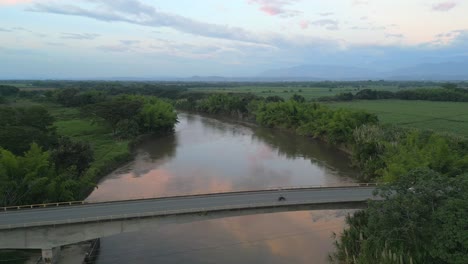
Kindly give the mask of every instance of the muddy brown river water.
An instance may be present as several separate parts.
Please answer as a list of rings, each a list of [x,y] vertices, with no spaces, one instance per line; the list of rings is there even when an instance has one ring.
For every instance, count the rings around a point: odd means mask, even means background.
[[[101,180],[94,192],[88,197],[88,201],[105,201],[239,190],[263,189],[277,187],[320,185],[324,186],[345,185],[353,182],[358,173],[349,167],[350,161],[346,154],[321,142],[279,131],[275,131],[226,120],[186,113],[179,113],[179,122],[173,135],[146,139],[137,148],[135,159]],[[112,263],[326,263],[328,254],[333,248],[332,232],[340,233],[344,225],[344,218],[350,211],[339,210],[335,211],[305,211],[236,217],[185,224],[163,226],[158,229],[118,235],[101,239],[101,250],[97,264]]]

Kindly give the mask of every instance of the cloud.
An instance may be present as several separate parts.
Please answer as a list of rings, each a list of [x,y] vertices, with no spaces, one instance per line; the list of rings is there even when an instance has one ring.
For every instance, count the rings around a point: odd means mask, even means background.
[[[25,32],[32,33],[34,32],[28,29],[26,29],[22,27],[14,27],[10,29],[12,30],[10,31],[21,31]]]
[[[387,26],[383,26],[375,25],[372,23],[367,23],[364,25],[357,25],[350,27],[349,28],[349,29],[354,30],[358,30],[375,31],[379,31],[386,30],[387,28]],[[389,25],[388,27],[394,27],[390,25]]]
[[[0,5],[14,5],[28,3],[35,1],[33,0],[0,0]]]
[[[386,36],[384,37],[389,38],[404,38],[404,35],[402,34],[391,34],[389,33],[384,35]]]
[[[333,12],[322,12],[324,13],[319,13],[320,16],[330,16],[334,14]]]
[[[141,42],[138,40],[120,40],[120,43],[127,46],[131,46],[139,43]]]
[[[356,26],[352,26],[354,27],[350,27],[350,29],[355,30],[369,30],[369,27],[364,27]]]
[[[338,30],[338,24],[339,24],[337,20],[327,19],[321,19],[317,20],[310,22],[310,24],[321,27],[325,27],[328,30]]]
[[[64,47],[69,46],[65,44],[60,42],[46,42],[47,45],[51,46],[55,46]]]
[[[355,6],[359,6],[368,5],[369,3],[369,1],[363,0],[353,0],[352,5]]]
[[[456,7],[457,5],[458,4],[452,1],[446,1],[444,2],[440,2],[442,3],[435,4],[432,6],[432,10],[436,11],[445,12],[450,10]]]
[[[267,39],[271,39],[271,37],[261,36],[241,28],[202,22],[175,14],[164,12],[157,9],[138,0],[87,0],[91,5],[96,4],[92,7],[85,8],[75,5],[62,5],[57,2],[53,3],[37,3],[28,9],[29,11],[86,17],[105,22],[124,22],[138,25],[158,28],[161,27],[169,27],[185,33],[207,37],[233,40],[257,43],[265,43]],[[277,36],[272,38],[279,38]]]
[[[467,35],[468,37],[468,30],[455,30],[453,31],[437,34],[431,44],[436,45],[436,46],[457,43],[461,46],[467,46],[468,40]]]
[[[301,21],[300,21],[299,25],[301,29],[306,29],[308,28],[310,23],[308,21],[304,20],[303,20]]]
[[[318,19],[320,20],[311,21],[303,20],[299,22],[299,24],[300,28],[304,30],[308,28],[311,25],[313,25],[326,28],[328,30],[338,30],[339,28],[338,26],[339,24],[337,20],[327,19]]]
[[[298,1],[299,0],[248,0],[249,5],[250,4],[255,4],[260,6],[259,10],[271,16],[274,16],[279,15],[282,17],[293,17],[298,15],[302,13],[302,12],[295,10],[290,10],[285,8],[286,6],[291,5]]]
[[[0,28],[0,32],[12,32],[12,30],[4,28]]]
[[[91,40],[95,39],[100,36],[100,34],[82,33],[62,33],[61,36],[62,39],[67,39],[84,40]]]
[[[119,45],[102,45],[97,47],[97,49],[102,51],[109,52],[126,52],[131,50],[131,48],[127,45],[117,44]]]

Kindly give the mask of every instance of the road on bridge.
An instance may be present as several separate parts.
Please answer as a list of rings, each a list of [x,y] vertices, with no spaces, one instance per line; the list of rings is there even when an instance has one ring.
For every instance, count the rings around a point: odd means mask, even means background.
[[[68,221],[72,222],[85,218],[107,217],[112,215],[117,216],[179,210],[203,209],[202,211],[209,211],[214,210],[219,207],[223,207],[236,209],[249,208],[262,205],[271,206],[306,203],[303,204],[345,203],[348,202],[362,202],[373,198],[374,187],[342,187],[340,188],[311,188],[307,189],[275,190],[227,193],[186,196],[115,202],[77,205],[61,207],[50,207],[34,209],[25,209],[0,212],[0,229],[6,228],[10,225],[18,226],[21,225],[34,225],[40,222],[61,222]],[[286,197],[285,201],[279,202],[278,199],[281,196]]]

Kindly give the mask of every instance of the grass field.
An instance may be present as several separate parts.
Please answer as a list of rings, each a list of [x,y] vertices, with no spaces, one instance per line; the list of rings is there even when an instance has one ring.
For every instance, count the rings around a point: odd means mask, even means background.
[[[116,160],[124,159],[129,153],[128,145],[130,141],[126,140],[122,140],[118,141],[113,138],[110,129],[100,124],[93,123],[92,121],[81,117],[78,108],[67,108],[51,104],[46,104],[52,116],[56,119],[54,123],[57,129],[57,133],[60,135],[68,136],[77,140],[87,142],[92,146],[95,156],[95,160],[90,167],[100,170],[107,167],[110,164],[114,164]]]
[[[382,123],[388,123],[406,127],[411,127],[416,128],[433,130],[438,132],[455,134],[461,136],[468,137],[468,103],[456,102],[441,102],[419,101],[393,100],[372,100],[366,101],[361,101],[330,103],[331,107],[339,107],[366,110],[366,111],[377,114]]]
[[[24,107],[36,105],[46,107],[50,113],[55,119],[54,125],[59,135],[67,136],[79,141],[87,142],[91,145],[94,151],[94,157],[95,161],[91,164],[91,168],[100,171],[105,171],[127,159],[130,154],[128,146],[130,140],[118,140],[114,139],[110,129],[101,124],[92,122],[92,120],[82,117],[78,108],[63,107],[57,104],[35,102],[25,99],[19,99],[9,105],[11,106]]]
[[[308,100],[326,96],[333,96],[341,93],[345,93],[350,92],[354,94],[358,92],[358,88],[352,87],[351,86],[347,87],[333,88],[307,87],[291,86],[286,87],[264,86],[246,86],[219,88],[194,88],[190,90],[195,91],[211,93],[252,93],[258,96],[266,97],[269,96],[279,96],[288,99],[294,95],[294,94],[298,94],[304,96]],[[400,88],[396,86],[377,86],[367,87],[365,89],[382,90],[395,92],[404,89],[412,89],[410,88]],[[435,88],[433,87],[426,87],[429,88]]]

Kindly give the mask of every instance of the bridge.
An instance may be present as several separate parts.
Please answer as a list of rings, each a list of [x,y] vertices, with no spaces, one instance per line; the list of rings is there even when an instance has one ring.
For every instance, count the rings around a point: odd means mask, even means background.
[[[166,224],[174,224],[245,215],[306,210],[357,209],[365,207],[369,199],[377,199],[372,195],[375,187],[367,184],[359,184],[354,186],[338,187],[322,187],[277,189],[220,193],[122,201],[99,203],[76,202],[0,208],[0,249],[41,249],[44,263],[53,263],[61,246],[113,235],[125,232],[153,229]],[[279,197],[285,197],[279,201]]]

